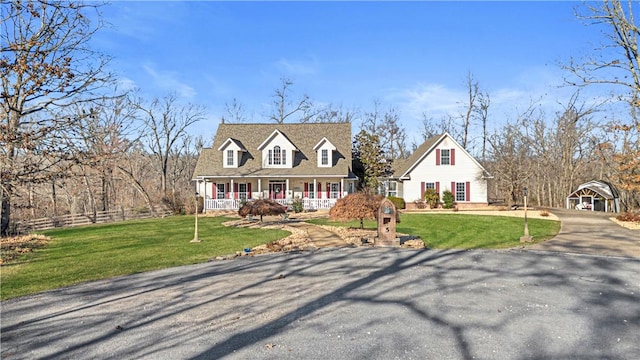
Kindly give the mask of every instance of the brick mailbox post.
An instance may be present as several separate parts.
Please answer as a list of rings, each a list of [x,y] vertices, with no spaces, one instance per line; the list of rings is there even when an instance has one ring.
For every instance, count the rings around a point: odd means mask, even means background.
[[[378,237],[375,242],[375,246],[400,246],[400,240],[396,238],[396,207],[390,200],[385,198],[381,203],[378,212]]]

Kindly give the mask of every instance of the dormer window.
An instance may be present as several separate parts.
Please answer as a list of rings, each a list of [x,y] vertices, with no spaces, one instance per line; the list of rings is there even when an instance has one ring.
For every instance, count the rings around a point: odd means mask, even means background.
[[[295,152],[300,150],[281,132],[276,130],[258,146],[258,150],[262,152],[262,168],[293,168],[293,159],[295,159]]]
[[[223,142],[223,143],[218,149],[222,154],[222,164],[224,168],[235,168],[239,167],[242,157],[242,153],[247,151],[242,144],[243,143],[233,139],[229,138]]]
[[[317,167],[332,167],[333,165],[334,153],[332,152],[336,151],[336,147],[325,137],[320,140],[313,148],[317,153]]]
[[[234,150],[227,150],[227,165],[230,166],[234,166],[235,162],[234,157]]]

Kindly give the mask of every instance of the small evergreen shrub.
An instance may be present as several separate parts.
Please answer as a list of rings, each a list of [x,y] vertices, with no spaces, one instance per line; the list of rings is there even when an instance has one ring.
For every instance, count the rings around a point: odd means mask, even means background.
[[[443,193],[443,204],[444,202],[443,208],[448,209],[449,209],[453,208],[454,202],[454,198],[452,192],[448,190],[445,190]]]
[[[405,209],[406,203],[405,205],[405,201],[403,198],[390,196],[387,198],[393,203],[397,210],[398,209]]]

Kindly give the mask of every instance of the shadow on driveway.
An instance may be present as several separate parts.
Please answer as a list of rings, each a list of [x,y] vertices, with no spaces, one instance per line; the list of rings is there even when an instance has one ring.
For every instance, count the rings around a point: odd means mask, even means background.
[[[2,302],[1,359],[63,358],[232,359],[331,359],[354,358],[389,359],[394,358],[439,359],[640,358],[640,260],[634,259],[520,251],[440,251],[382,248],[342,248],[293,253],[280,253],[180,267],[93,282]]]

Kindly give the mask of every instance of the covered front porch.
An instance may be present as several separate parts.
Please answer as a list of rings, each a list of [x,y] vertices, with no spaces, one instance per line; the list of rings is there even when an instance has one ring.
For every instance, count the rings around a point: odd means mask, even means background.
[[[271,199],[285,206],[290,206],[296,198],[302,200],[304,210],[331,209],[337,200],[355,191],[355,179],[343,178],[259,178],[237,177],[224,178],[216,177],[201,177],[196,179],[196,190],[198,194],[204,201],[204,211],[231,210],[236,210],[240,208],[243,202],[255,199]]]

